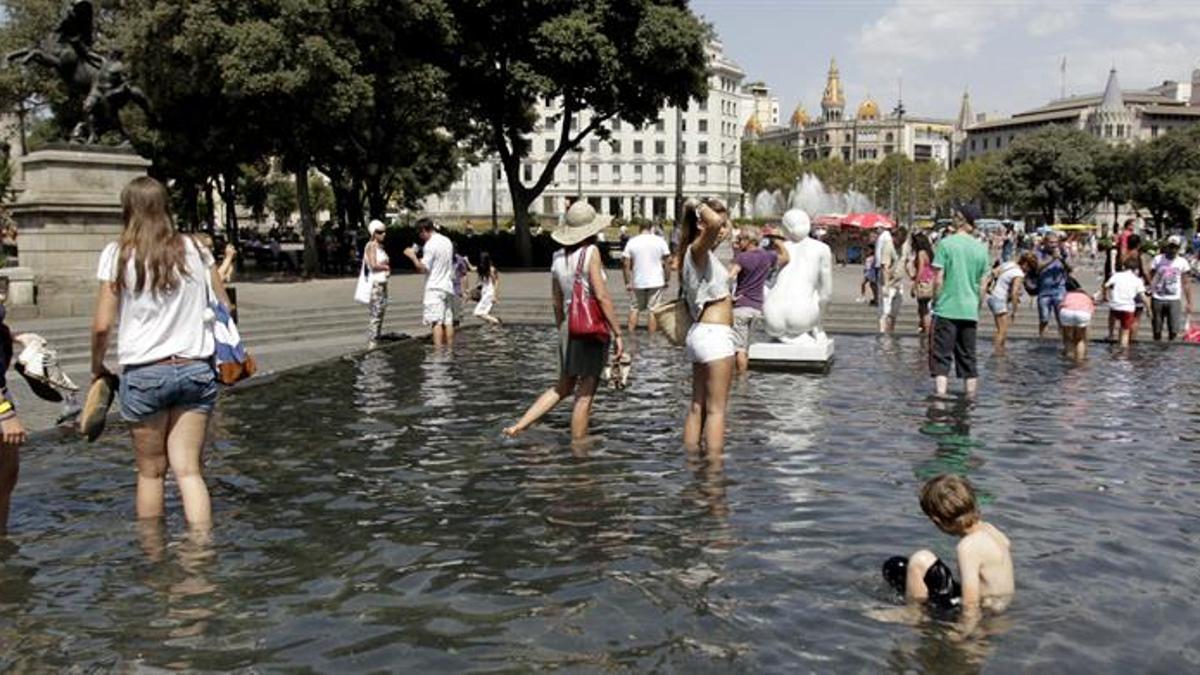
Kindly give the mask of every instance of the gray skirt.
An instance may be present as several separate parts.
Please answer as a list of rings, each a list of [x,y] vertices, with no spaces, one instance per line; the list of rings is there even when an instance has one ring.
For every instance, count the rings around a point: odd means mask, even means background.
[[[570,339],[565,328],[560,331],[560,371],[563,375],[578,377],[594,377],[599,378],[605,366],[608,353],[609,343],[590,340]]]

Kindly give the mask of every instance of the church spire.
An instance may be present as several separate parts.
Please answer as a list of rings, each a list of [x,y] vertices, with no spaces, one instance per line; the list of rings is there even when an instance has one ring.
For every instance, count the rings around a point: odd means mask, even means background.
[[[845,105],[845,99],[840,78],[840,74],[834,57],[831,61],[827,77],[827,81],[821,104],[823,113],[826,120],[841,120]]]
[[[960,110],[958,115],[956,127],[960,130],[965,130],[973,124],[974,120],[974,115],[971,105],[968,91],[964,90]]]
[[[1124,104],[1122,95],[1117,78],[1117,72],[1114,66],[1110,71],[1102,101],[1100,105],[1100,109],[1105,110],[1124,110]]]

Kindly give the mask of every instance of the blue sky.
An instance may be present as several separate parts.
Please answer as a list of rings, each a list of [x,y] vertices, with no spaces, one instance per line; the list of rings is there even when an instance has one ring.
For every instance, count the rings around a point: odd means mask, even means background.
[[[1061,60],[1067,58],[1066,89],[1068,95],[1102,90],[1110,67],[1116,66],[1123,89],[1145,88],[1169,79],[1189,81],[1193,67],[1200,67],[1200,0],[692,0],[692,9],[714,24],[730,56],[746,70],[749,80],[764,80],[781,99],[781,116],[787,118],[798,101],[812,114],[818,110],[830,57],[837,56],[851,114],[868,93],[887,111],[894,106],[901,77],[905,105],[910,114],[952,118],[957,114],[963,89],[968,88],[976,112],[1009,114],[1037,106],[1059,95]]]

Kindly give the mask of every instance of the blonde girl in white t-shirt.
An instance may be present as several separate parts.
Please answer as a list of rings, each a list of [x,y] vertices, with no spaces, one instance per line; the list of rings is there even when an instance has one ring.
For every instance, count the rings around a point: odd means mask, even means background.
[[[133,180],[121,193],[124,227],[120,241],[109,244],[102,253],[98,273],[100,284],[91,339],[91,368],[94,379],[111,375],[104,363],[114,325],[117,329],[118,360],[122,370],[120,385],[120,415],[129,425],[136,454],[137,476],[136,509],[138,519],[161,518],[164,510],[164,478],[168,465],[176,477],[188,525],[205,531],[211,525],[211,504],[200,461],[209,417],[215,405],[218,386],[212,361],[215,349],[208,295],[209,281],[218,300],[229,305],[220,276],[216,273],[211,253],[191,238],[176,231],[170,211],[167,191],[161,183],[146,176]]]

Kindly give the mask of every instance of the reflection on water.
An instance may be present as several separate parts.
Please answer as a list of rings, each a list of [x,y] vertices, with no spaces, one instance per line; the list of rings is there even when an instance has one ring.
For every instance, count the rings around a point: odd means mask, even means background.
[[[410,344],[346,360],[223,400],[208,464],[217,524],[209,540],[186,536],[176,502],[167,524],[132,522],[132,453],[119,433],[96,447],[49,441],[28,451],[14,505],[13,536],[0,544],[0,669],[377,670],[572,670],[1001,672],[1065,668],[1114,672],[1194,670],[1200,656],[1194,631],[1196,509],[1200,502],[1200,385],[1194,376],[1195,351],[1140,345],[1121,359],[1098,347],[1082,365],[1064,361],[1052,344],[1014,343],[1005,359],[986,357],[980,398],[930,398],[923,353],[914,339],[840,338],[837,364],[827,377],[759,372],[734,384],[726,455],[687,454],[678,438],[691,382],[680,352],[642,336],[629,390],[600,392],[591,443],[570,447],[566,405],[517,441],[502,440],[498,431],[555,377],[554,337],[548,330],[512,329],[467,333],[451,351]],[[882,559],[923,546],[952,559],[954,540],[939,533],[920,512],[915,493],[924,478],[947,470],[967,474],[985,497],[984,512],[1012,537],[1019,592],[1012,609],[963,641],[939,623],[894,624],[871,618],[895,605],[877,574]]]

